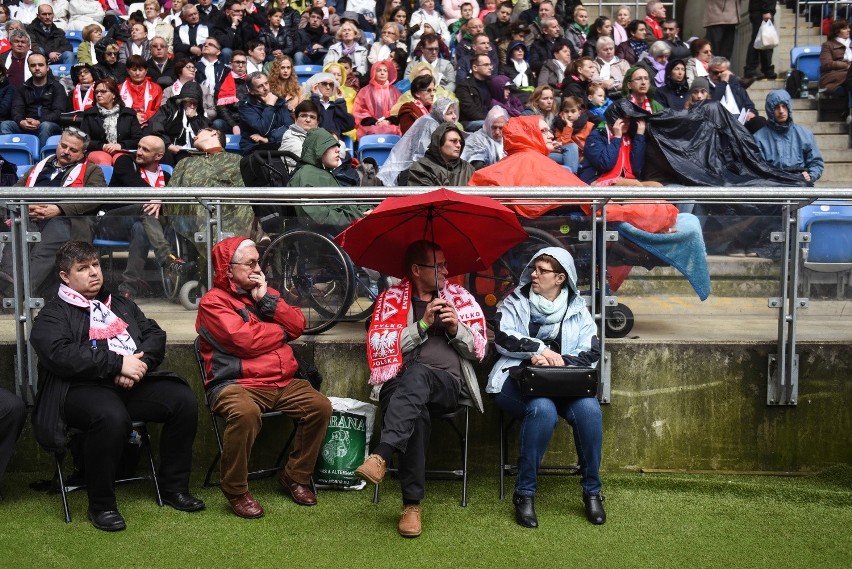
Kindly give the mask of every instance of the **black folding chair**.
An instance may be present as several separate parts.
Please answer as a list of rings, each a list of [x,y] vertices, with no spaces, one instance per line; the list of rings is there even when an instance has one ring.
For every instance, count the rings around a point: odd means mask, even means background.
[[[426,469],[426,478],[443,479],[462,479],[462,493],[460,503],[461,507],[466,507],[468,503],[467,495],[468,479],[468,450],[469,416],[470,406],[462,404],[453,412],[435,417],[446,422],[457,436],[461,455],[461,468],[455,469]],[[379,491],[380,485],[376,484],[374,488],[373,503],[377,504],[379,500]],[[397,474],[397,469],[389,465],[386,474]]]
[[[131,429],[139,435],[141,446],[145,451],[148,459],[149,475],[124,477],[116,480],[116,484],[119,484],[143,480],[151,480],[154,486],[157,505],[162,507],[163,503],[156,474],[156,469],[153,458],[150,438],[146,423],[142,421],[134,421]],[[73,491],[85,488],[85,484],[67,485],[62,470],[64,459],[67,452],[54,452],[56,467],[56,478],[62,500],[66,524],[72,522],[67,494]],[[68,429],[69,441],[75,436],[84,435],[86,431],[70,428]]]
[[[217,453],[207,470],[203,485],[207,487],[220,485],[221,480],[212,483],[211,478],[221,458],[223,450],[223,435],[220,429],[220,418],[214,413],[208,401],[207,407],[217,444]],[[273,466],[248,472],[248,478],[252,480],[272,476],[279,472],[283,465],[285,457],[295,437],[298,421],[293,420],[293,429],[277,457]],[[203,384],[205,377],[205,370],[200,348],[200,337],[196,337],[194,344],[194,350],[200,376]],[[284,416],[284,412],[276,411],[263,412],[261,416],[263,422],[271,418]]]

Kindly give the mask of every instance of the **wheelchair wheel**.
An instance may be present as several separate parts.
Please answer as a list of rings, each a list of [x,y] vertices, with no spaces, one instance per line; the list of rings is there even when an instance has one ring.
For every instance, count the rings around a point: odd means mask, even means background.
[[[362,321],[371,317],[375,303],[379,293],[383,291],[388,286],[387,277],[376,271],[355,266],[354,268],[353,295],[352,301],[345,319],[348,321]]]
[[[634,325],[634,316],[632,312],[626,305],[619,303],[614,307],[606,310],[605,331],[607,338],[623,338],[631,331]]]
[[[190,280],[181,286],[179,293],[179,303],[187,310],[194,311],[198,310],[198,305],[202,296],[207,292],[207,286],[201,283],[197,280]]]
[[[487,325],[493,327],[496,320],[497,304],[510,294],[517,286],[523,269],[539,249],[550,246],[563,247],[558,239],[545,231],[530,227],[524,227],[528,234],[528,239],[512,248],[502,256],[486,271],[471,273],[466,276],[466,287],[474,296],[484,311]]]
[[[314,232],[305,230],[293,230],[285,233],[274,240],[266,250],[260,263],[270,287],[276,289],[287,303],[302,309],[306,320],[305,334],[317,334],[330,328],[345,315],[352,301],[352,266],[343,252],[330,238]]]
[[[172,302],[178,302],[181,289],[189,277],[173,271],[170,271],[161,266],[160,269],[161,279],[165,297]],[[171,226],[167,226],[164,230],[165,237],[171,243],[177,257],[182,257],[186,254],[182,237],[175,232]]]

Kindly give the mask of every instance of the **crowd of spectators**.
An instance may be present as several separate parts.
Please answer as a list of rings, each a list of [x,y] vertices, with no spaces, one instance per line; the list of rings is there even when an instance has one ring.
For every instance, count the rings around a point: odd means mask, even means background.
[[[320,126],[339,142],[340,167],[323,166],[344,186],[361,183],[346,145],[370,134],[402,136],[387,161],[370,180],[403,185],[466,184],[472,173],[506,157],[501,132],[507,120],[528,114],[542,119],[548,131],[547,155],[555,163],[589,184],[621,178],[666,183],[683,181],[661,177],[644,168],[645,120],[607,116],[613,101],[626,100],[651,115],[670,109],[692,112],[711,101],[719,105],[755,136],[768,124],[746,89],[755,79],[777,77],[765,52],[750,53],[742,79],[731,68],[731,2],[705,2],[706,37],[683,41],[678,21],[668,17],[664,3],[650,0],[641,15],[624,6],[593,19],[581,1],[551,0],[480,5],[476,0],[371,1],[316,0],[297,5],[247,0],[145,1],[142,10],[130,13],[122,0],[18,2],[1,25],[0,64],[0,132],[37,134],[42,145],[69,124],[87,134],[88,162],[113,167],[149,134],[161,138],[164,150],[158,165],[175,166],[198,149],[195,140],[206,128],[239,138],[240,154],[260,150],[300,150],[309,130]],[[851,96],[848,77],[852,59],[848,22],[835,20],[823,49],[821,85],[834,95]],[[816,152],[779,166],[813,184],[823,167],[814,142],[805,144]],[[754,27],[774,16],[775,2],[751,0],[748,7]],[[49,68],[54,63],[74,63],[70,77],[55,78]],[[63,30],[81,30],[83,41],[74,52]],[[298,65],[323,66],[309,78],[297,76]],[[630,160],[619,159],[622,138],[630,143]],[[288,175],[295,175],[298,164],[292,156],[287,164]]]

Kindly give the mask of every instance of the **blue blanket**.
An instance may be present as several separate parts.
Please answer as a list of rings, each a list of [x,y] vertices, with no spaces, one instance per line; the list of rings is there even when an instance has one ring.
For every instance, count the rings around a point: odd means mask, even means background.
[[[711,290],[710,278],[706,258],[706,251],[700,224],[696,216],[688,213],[682,213],[678,215],[675,227],[677,231],[672,233],[658,234],[645,232],[625,222],[614,224],[619,234],[678,270],[690,283],[702,301],[709,297]]]

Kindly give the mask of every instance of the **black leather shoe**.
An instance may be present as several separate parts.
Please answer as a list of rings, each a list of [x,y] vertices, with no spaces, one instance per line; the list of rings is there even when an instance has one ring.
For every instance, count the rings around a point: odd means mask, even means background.
[[[119,512],[115,510],[96,511],[89,509],[88,516],[93,525],[99,530],[112,532],[126,529],[126,525],[125,521]]]
[[[163,502],[180,511],[191,512],[202,510],[205,508],[204,502],[188,493],[183,493],[177,492],[175,493],[161,493],[161,495]]]
[[[516,520],[519,525],[529,528],[538,528],[538,523],[534,507],[534,496],[522,496],[515,493],[513,496],[513,501],[515,508]]]
[[[588,495],[584,493],[583,498],[586,516],[589,522],[596,525],[604,524],[606,520],[606,514],[603,507],[604,496],[600,495]]]

